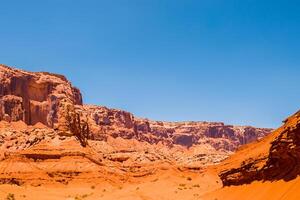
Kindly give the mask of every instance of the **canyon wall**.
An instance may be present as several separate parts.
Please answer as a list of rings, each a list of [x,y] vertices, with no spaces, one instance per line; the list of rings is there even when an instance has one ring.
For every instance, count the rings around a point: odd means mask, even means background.
[[[168,146],[177,145],[188,147],[199,144],[205,144],[209,143],[213,148],[217,150],[234,151],[239,146],[256,140],[263,137],[271,131],[271,129],[257,128],[246,126],[238,126],[226,125],[221,122],[170,122],[156,121],[134,117],[131,113],[115,109],[111,109],[104,107],[87,105],[78,108],[89,117],[89,122],[92,134],[95,139],[105,139],[109,136],[115,137],[121,137],[127,139],[136,139],[140,141],[145,141],[151,144],[163,143]]]
[[[106,141],[108,137],[128,139],[134,139],[151,144],[163,144],[170,147],[174,145],[180,145],[186,147],[190,147],[194,145],[209,144],[213,149],[224,151],[233,151],[241,145],[251,142],[263,137],[269,133],[272,129],[257,128],[246,126],[238,126],[226,125],[220,122],[167,122],[155,121],[139,118],[128,112],[115,109],[111,109],[101,106],[83,105],[81,92],[71,84],[64,76],[45,72],[40,72],[34,73],[16,69],[2,65],[0,65],[0,119],[9,122],[22,121],[29,125],[41,123],[50,128],[69,134],[71,128],[67,121],[66,117],[69,113],[70,109],[81,117],[81,121],[88,123],[90,133],[87,139]]]
[[[39,122],[47,126],[52,128],[59,123],[59,115],[63,115],[62,104],[67,102],[78,105],[82,105],[82,99],[80,91],[76,88],[72,86],[70,82],[62,75],[51,74],[46,72],[31,73],[15,69],[2,65],[0,65],[0,120],[4,120],[9,122],[22,120],[29,125],[33,125]]]

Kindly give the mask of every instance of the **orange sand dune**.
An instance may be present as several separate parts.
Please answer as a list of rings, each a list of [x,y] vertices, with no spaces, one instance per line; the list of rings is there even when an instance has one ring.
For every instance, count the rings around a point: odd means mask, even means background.
[[[282,180],[274,182],[266,182],[256,181],[252,183],[247,185],[235,186],[225,187],[212,192],[202,196],[202,200],[217,200],[215,199],[222,200],[300,200],[300,176],[292,181],[286,182]]]

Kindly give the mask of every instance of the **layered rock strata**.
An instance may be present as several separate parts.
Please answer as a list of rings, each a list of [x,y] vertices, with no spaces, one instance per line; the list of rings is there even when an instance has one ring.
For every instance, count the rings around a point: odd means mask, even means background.
[[[45,72],[29,72],[0,65],[0,183],[11,183],[22,184],[26,183],[39,184],[43,182],[56,182],[67,183],[74,178],[89,180],[94,180],[105,177],[118,177],[118,180],[126,180],[130,177],[138,177],[147,176],[162,170],[171,169],[181,171],[188,170],[200,172],[203,167],[219,163],[241,145],[256,141],[270,133],[271,129],[258,128],[247,126],[238,126],[226,125],[220,122],[165,122],[139,118],[128,112],[116,109],[111,109],[101,106],[83,105],[81,92],[71,84],[64,76]]]
[[[220,177],[222,180],[224,186],[233,185],[239,185],[247,183],[250,183],[255,180],[272,181],[283,179],[288,181],[297,177],[300,173],[300,112],[298,112],[293,115],[284,121],[284,125],[272,133],[269,138],[264,139],[267,141],[262,141],[256,144],[257,149],[261,148],[261,150],[257,152],[249,158],[241,161],[240,165],[234,168],[228,169],[220,173]],[[244,151],[250,150],[247,147]],[[237,152],[238,155],[241,152]]]

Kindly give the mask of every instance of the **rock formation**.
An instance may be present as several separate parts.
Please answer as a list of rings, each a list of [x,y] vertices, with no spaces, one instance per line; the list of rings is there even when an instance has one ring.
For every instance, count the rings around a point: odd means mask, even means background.
[[[224,123],[196,122],[163,122],[137,118],[128,112],[99,106],[82,105],[82,97],[80,91],[72,85],[64,76],[44,72],[32,73],[0,65],[0,120],[4,120],[10,122],[22,120],[28,125],[33,125],[39,122],[51,128],[67,132],[70,128],[65,118],[68,112],[67,107],[75,107],[76,111],[79,115],[85,115],[91,129],[91,137],[97,140],[105,139],[109,136],[127,139],[136,139],[140,141],[145,141],[152,144],[161,142],[167,145],[171,145],[176,144],[188,147],[196,144],[209,143],[217,150],[233,151],[240,145],[248,143],[265,136],[271,130],[244,126],[236,126],[224,125]]]
[[[0,182],[5,183],[17,182],[21,183],[34,181],[30,174],[37,174],[37,180],[42,180],[52,179],[59,182],[67,182],[75,176],[94,178],[99,177],[101,173],[111,173],[124,178],[124,172],[134,177],[138,177],[153,173],[161,168],[157,166],[193,170],[200,170],[202,167],[220,162],[240,146],[259,139],[270,133],[271,129],[226,125],[220,122],[169,122],[155,121],[136,117],[131,113],[116,109],[111,109],[101,106],[83,105],[80,91],[71,84],[64,76],[45,72],[33,73],[0,65]],[[15,168],[8,168],[13,161]],[[68,159],[73,165],[67,164]]]
[[[255,153],[250,156],[246,156],[246,152],[244,155],[249,159],[244,159],[234,168],[224,170],[220,175],[224,186],[233,185],[239,185],[247,183],[250,183],[255,180],[271,181],[283,179],[286,181],[296,178],[300,173],[300,112],[298,112],[293,115],[284,121],[286,123],[263,140],[255,144]],[[248,148],[254,148],[252,145],[242,150],[242,152],[237,152],[237,154],[241,154],[243,152],[252,151]]]
[[[146,119],[137,118],[130,113],[124,111],[113,109],[109,109],[105,107],[84,105],[82,111],[82,112],[89,116],[89,123],[91,128],[91,132],[94,138],[107,138],[108,136],[119,137],[126,139],[136,139],[140,141],[145,141],[151,144],[156,144],[160,142],[168,146],[177,145],[181,145],[186,147],[190,147],[194,145],[209,144],[216,150],[233,151],[239,146],[256,140],[263,137],[271,131],[271,129],[257,128],[246,126],[236,126],[226,125],[220,122],[172,122],[154,121]]]
[[[33,125],[40,122],[52,128],[59,122],[59,116],[63,111],[61,108],[63,103],[68,102],[77,105],[82,105],[82,99],[80,91],[76,88],[72,86],[70,82],[63,76],[44,72],[36,73],[31,73],[15,69],[0,64],[0,120],[13,121],[23,120],[27,125]]]

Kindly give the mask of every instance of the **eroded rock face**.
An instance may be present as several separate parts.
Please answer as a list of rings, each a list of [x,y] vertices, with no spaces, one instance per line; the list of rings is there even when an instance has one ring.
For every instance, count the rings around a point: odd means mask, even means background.
[[[70,102],[74,104],[81,105],[82,103],[82,98],[79,90],[73,87],[64,76],[41,72],[39,73],[31,73],[15,69],[0,64],[0,120],[16,121],[21,120],[30,126],[40,122],[50,127],[54,127],[59,121],[59,112],[63,112],[62,107],[62,102]]]
[[[17,96],[9,95],[5,95],[7,96],[2,97],[2,101],[0,101],[1,105],[0,106],[1,110],[0,113],[0,118],[4,120],[9,122],[14,121],[24,120],[24,115],[23,102],[22,98]]]
[[[79,110],[89,117],[89,122],[91,129],[91,133],[94,138],[106,138],[107,136],[111,136],[115,138],[120,137],[126,139],[136,139],[140,141],[145,141],[151,144],[163,143],[168,146],[177,145],[181,145],[187,147],[207,143],[217,150],[229,151],[233,151],[239,146],[253,141],[263,137],[269,133],[272,129],[257,128],[246,126],[236,126],[224,125],[224,123],[214,122],[170,122],[154,121],[146,119],[137,118],[130,113],[121,110],[111,109],[105,107],[84,105],[83,107],[78,107]]]
[[[300,112],[298,112],[287,119],[282,127],[278,129],[273,133],[276,137],[271,143],[268,152],[261,152],[256,156],[250,159],[244,160],[240,165],[240,167],[235,168],[226,170],[219,174],[222,180],[224,186],[233,185],[242,185],[240,184],[250,183],[255,180],[267,180],[272,181],[276,180],[283,179],[287,181],[296,178],[297,175],[300,175]],[[253,135],[252,131],[249,135]]]
[[[82,105],[81,93],[63,76],[44,72],[34,73],[23,71],[0,65],[0,183],[22,184],[27,183],[56,182],[67,183],[74,178],[95,180],[108,174],[119,177],[123,181],[131,177],[139,177],[148,176],[162,169],[190,170],[198,172],[205,166],[216,164],[223,160],[240,145],[256,140],[268,134],[272,130],[243,126],[232,126],[217,122],[166,122],[149,120],[135,117],[132,113],[116,109],[110,109],[102,106]]]
[[[0,65],[0,120],[4,120],[10,122],[21,120],[28,125],[33,125],[39,122],[51,128],[57,129],[64,135],[69,135],[68,131],[73,128],[67,126],[66,116],[69,112],[66,107],[74,107],[78,115],[85,119],[89,126],[88,128],[91,133],[89,139],[100,140],[107,140],[108,137],[128,139],[135,139],[139,141],[154,144],[162,143],[167,146],[180,145],[186,147],[190,147],[194,145],[208,144],[217,151],[233,151],[239,146],[261,138],[270,132],[270,129],[262,129],[244,126],[232,126],[214,122],[168,122],[154,121],[146,119],[137,118],[132,114],[125,111],[98,106],[82,105],[82,99],[80,91],[72,85],[64,76],[43,72],[33,73],[15,69],[6,66]]]

